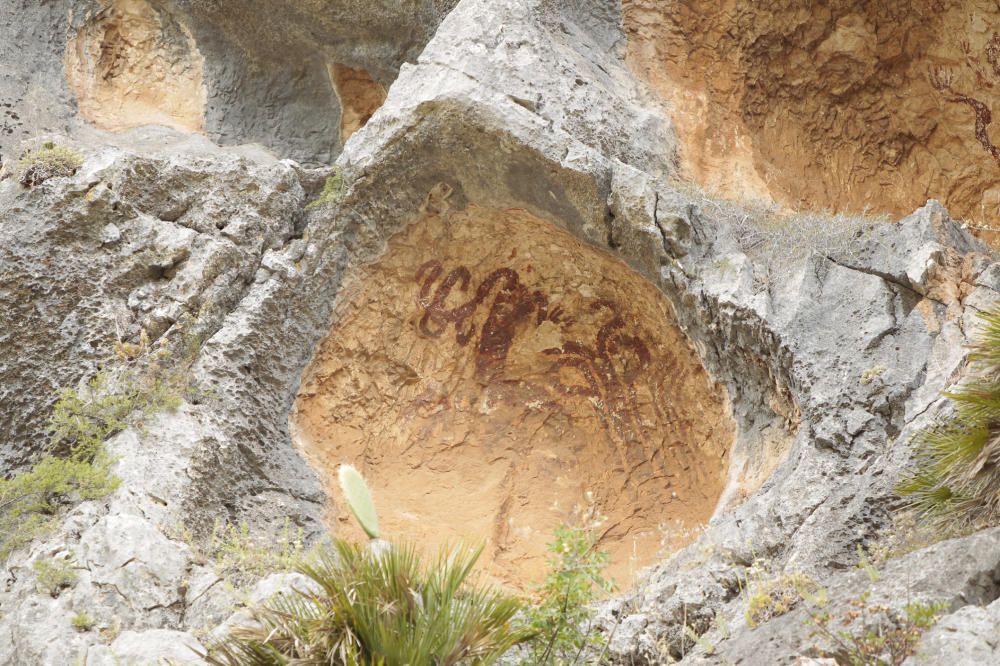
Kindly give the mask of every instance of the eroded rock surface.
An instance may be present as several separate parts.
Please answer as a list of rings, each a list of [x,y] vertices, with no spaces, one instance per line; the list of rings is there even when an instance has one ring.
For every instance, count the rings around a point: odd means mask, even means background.
[[[150,124],[157,124],[193,132],[204,130],[205,111],[204,62],[189,31],[166,11],[158,11],[145,0],[117,0],[102,11],[92,16],[67,43],[65,60],[66,78],[75,95],[80,114],[87,122],[101,129],[118,130]]]
[[[600,545],[611,554],[611,573],[626,586],[640,569],[688,542],[714,511],[724,484],[733,432],[722,393],[712,384],[672,318],[666,300],[646,280],[610,255],[588,246],[552,224],[522,210],[469,208],[450,212],[447,200],[428,198],[428,212],[390,240],[384,256],[345,286],[335,325],[304,378],[293,417],[297,441],[333,486],[339,463],[357,463],[373,486],[386,534],[422,543],[432,553],[449,542],[488,540],[487,564],[509,583],[520,586],[543,581],[549,535],[558,524],[599,522]],[[346,526],[350,512],[341,505],[336,516]]]
[[[6,160],[16,159],[19,142],[44,132],[80,132],[91,126],[113,130],[153,123],[190,131],[202,131],[221,144],[259,143],[286,157],[310,164],[330,164],[342,148],[341,124],[356,127],[370,115],[378,88],[394,80],[401,64],[415,58],[455,1],[422,0],[414,3],[320,0],[279,2],[238,0],[223,2],[144,0],[58,0],[41,4],[28,0],[13,0],[4,5],[0,41],[4,66],[0,71],[0,152]],[[334,65],[364,72],[372,83],[362,101],[351,91],[343,107],[328,70]]]
[[[937,54],[920,30],[893,52],[890,42],[910,25],[953,25],[964,4],[944,3],[932,19],[922,4],[903,16],[881,5],[790,11],[798,6],[737,11],[736,28],[708,38],[734,17],[683,5],[665,19],[658,4],[580,2],[463,0],[458,3],[150,3],[175,54],[201,54],[205,138],[159,129],[112,135],[86,127],[65,74],[66,47],[112,5],[65,1],[18,4],[18,21],[0,22],[6,37],[20,30],[32,39],[0,41],[5,64],[19,42],[35,64],[3,70],[4,167],[27,135],[55,131],[86,158],[79,172],[24,191],[9,178],[0,185],[0,412],[5,473],[39,452],[52,387],[74,383],[107,361],[109,342],[195,330],[203,339],[191,371],[198,398],[109,440],[123,484],[113,495],[60,513],[60,527],[6,561],[0,596],[0,662],[29,663],[168,657],[225,618],[234,600],[217,570],[195,551],[215,521],[239,522],[265,540],[290,523],[310,543],[321,531],[328,469],[346,455],[362,464],[389,502],[387,526],[411,529],[406,510],[424,511],[416,488],[437,483],[480,493],[474,532],[512,546],[493,562],[506,575],[535,567],[547,530],[592,491],[602,511],[622,519],[616,557],[663,516],[690,525],[709,520],[692,544],[658,562],[638,584],[603,606],[611,658],[621,663],[791,663],[811,649],[794,615],[753,631],[745,624],[740,582],[755,558],[766,557],[776,572],[802,571],[829,586],[836,605],[865,588],[856,551],[889,527],[896,481],[912,457],[909,436],[942,410],[940,391],[960,378],[976,313],[996,303],[1000,273],[994,258],[938,202],[923,203],[933,184],[954,184],[943,196],[961,212],[988,199],[990,154],[973,126],[927,120],[942,107],[969,122],[970,102],[930,102],[965,90],[959,74],[922,79],[927,64],[987,70],[992,36],[975,20],[962,64]],[[946,601],[950,615],[925,639],[927,654],[949,650],[950,631],[967,632],[970,656],[996,650],[982,635],[996,613],[995,532],[986,531],[890,562],[878,594]],[[679,164],[706,181],[732,167],[742,189],[786,196],[804,191],[812,204],[883,202],[885,210],[919,210],[896,223],[864,222],[850,234],[797,235],[795,252],[769,257],[746,240],[746,230],[761,221],[732,215],[672,181]],[[304,162],[336,160],[347,187],[338,200],[307,209],[330,170],[311,171],[255,148],[220,149],[210,141],[255,141]],[[37,592],[31,562],[69,553],[80,563],[78,584],[55,598]],[[684,96],[715,66],[698,126],[679,103],[667,112],[647,89]],[[934,89],[885,121],[892,95]],[[72,632],[70,618],[84,608],[98,622],[95,632]],[[475,447],[499,449],[510,462],[464,455]],[[301,449],[296,449],[288,422],[297,396]],[[683,71],[673,69],[684,39],[695,44]],[[336,92],[354,110],[358,120],[345,123]],[[692,633],[717,645],[714,655],[693,645]],[[655,38],[673,25],[692,26],[687,34]],[[964,153],[967,179],[949,171]],[[897,194],[885,182],[895,173],[904,181]],[[934,568],[901,580],[920,561]]]
[[[996,24],[1000,10],[993,1],[931,0],[907,3],[842,1],[820,7],[795,0],[763,4],[747,1],[665,3],[645,0],[624,0],[623,9],[629,64],[669,105],[677,127],[684,170],[701,183],[729,195],[774,198],[793,207],[828,208],[858,212],[868,208],[901,216],[931,198],[944,202],[955,216],[993,225],[998,219],[1000,160],[992,120],[1000,77]]]

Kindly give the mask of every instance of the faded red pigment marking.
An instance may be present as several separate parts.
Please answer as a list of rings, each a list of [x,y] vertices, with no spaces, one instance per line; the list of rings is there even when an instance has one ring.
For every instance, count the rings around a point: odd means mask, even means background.
[[[988,129],[993,120],[991,110],[987,104],[971,96],[958,91],[953,87],[953,76],[951,72],[943,69],[935,69],[930,72],[929,81],[932,87],[944,96],[946,101],[966,105],[972,110],[975,118],[974,135],[982,147],[989,153],[996,163],[1000,166],[1000,150],[990,138]],[[994,82],[989,80],[978,56],[974,55],[968,42],[961,42],[960,47],[965,57],[967,66],[971,69],[980,88],[994,88]],[[993,76],[1000,80],[1000,34],[994,32],[991,39],[984,49],[985,57],[991,68]]]
[[[560,347],[542,350],[542,357],[553,360],[546,373],[552,380],[549,390],[557,395],[581,397],[593,408],[602,427],[614,444],[621,458],[623,468],[629,475],[646,463],[651,467],[653,477],[664,476],[662,459],[657,462],[659,448],[651,442],[644,431],[636,386],[641,377],[649,371],[651,364],[650,349],[638,334],[630,332],[617,304],[605,299],[599,299],[590,304],[590,311],[606,313],[607,319],[599,328],[593,342],[567,341]],[[440,260],[430,260],[418,269],[414,280],[421,284],[416,302],[423,312],[418,324],[418,331],[427,337],[440,338],[453,324],[456,344],[463,347],[475,338],[475,365],[477,378],[484,381],[500,380],[510,382],[503,375],[508,354],[519,331],[526,325],[540,326],[546,320],[558,325],[571,323],[559,306],[551,307],[548,296],[525,285],[516,271],[508,267],[497,268],[481,281],[471,298],[451,308],[447,305],[455,290],[467,294],[472,282],[471,272],[463,265],[446,272]],[[467,322],[492,293],[493,297],[485,322],[477,333],[474,322]],[[628,453],[641,453],[634,448],[638,442],[643,456],[631,462]],[[663,411],[653,394],[655,416],[662,417]],[[567,370],[578,374],[579,381],[566,380]]]

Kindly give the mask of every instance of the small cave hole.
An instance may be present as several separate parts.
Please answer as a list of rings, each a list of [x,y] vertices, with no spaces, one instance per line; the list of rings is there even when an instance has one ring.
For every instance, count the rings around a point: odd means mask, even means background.
[[[341,106],[341,123],[340,128],[341,142],[345,143],[352,134],[364,126],[385,100],[387,94],[385,87],[373,80],[367,71],[335,63],[329,66],[329,74],[333,87]]]

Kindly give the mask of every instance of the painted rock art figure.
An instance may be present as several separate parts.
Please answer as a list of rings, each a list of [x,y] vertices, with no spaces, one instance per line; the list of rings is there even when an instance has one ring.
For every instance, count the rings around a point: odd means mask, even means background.
[[[490,379],[502,373],[509,350],[520,326],[531,321],[533,312],[536,327],[548,319],[558,323],[559,309],[549,311],[547,298],[542,292],[529,290],[520,280],[517,272],[509,268],[499,268],[490,273],[479,285],[471,299],[453,308],[448,308],[446,302],[457,284],[459,292],[467,292],[472,276],[466,266],[460,266],[448,272],[431,297],[431,289],[445,271],[440,261],[432,260],[422,265],[416,275],[416,280],[422,283],[417,302],[424,311],[418,326],[421,333],[430,337],[440,337],[450,324],[454,324],[457,344],[464,347],[475,335],[475,324],[466,322],[491,293],[495,294],[486,319],[479,333],[476,349],[476,371],[480,379]]]
[[[954,86],[952,73],[943,69],[934,69],[929,76],[929,81],[932,87],[944,96],[945,100],[952,103],[965,104],[973,111],[975,118],[975,138],[1000,167],[1000,149],[993,142],[988,133],[988,129],[992,122],[992,112],[988,105],[978,99],[956,90]],[[974,55],[968,42],[962,42],[961,47],[968,66],[972,70],[979,88],[993,88],[995,84],[986,73],[978,56]],[[1000,34],[994,33],[985,48],[984,53],[996,83],[1000,83]]]
[[[625,471],[629,473],[644,461],[630,462],[629,451],[635,443],[641,444],[644,460],[653,464],[656,452],[644,436],[636,390],[636,381],[650,366],[650,352],[641,338],[626,331],[626,324],[614,303],[602,299],[591,304],[592,311],[608,310],[612,317],[599,328],[593,346],[574,341],[567,341],[559,348],[546,349],[543,353],[558,357],[552,368],[557,379],[555,389],[567,395],[574,395],[586,397],[597,413],[601,423],[616,444]],[[571,367],[583,379],[583,383],[567,384],[561,371]]]
[[[591,345],[572,340],[542,351],[543,359],[556,357],[548,372],[551,382],[546,389],[558,396],[580,397],[594,410],[602,427],[618,451],[625,473],[630,474],[646,463],[656,470],[657,451],[644,434],[636,387],[637,380],[649,369],[651,356],[648,347],[639,336],[630,333],[616,303],[600,298],[588,306],[593,313],[605,312],[611,315],[600,327]],[[550,308],[548,296],[538,290],[532,290],[521,281],[518,272],[508,267],[497,268],[480,282],[471,298],[452,307],[447,304],[455,291],[465,295],[469,290],[473,275],[466,266],[459,266],[446,273],[440,260],[430,260],[418,269],[415,279],[421,285],[416,299],[423,313],[417,325],[421,335],[439,339],[453,324],[456,344],[464,347],[475,338],[475,375],[484,382],[503,378],[507,358],[517,335],[529,325],[539,326],[546,321],[568,323],[559,307]],[[493,295],[485,321],[477,332],[473,314]]]
[[[545,575],[547,536],[560,524],[599,523],[600,545],[610,553],[613,576],[625,581],[668,549],[677,549],[694,538],[715,509],[728,475],[724,455],[733,435],[722,393],[710,383],[659,290],[612,254],[592,246],[546,220],[519,209],[486,209],[468,203],[447,207],[449,188],[441,185],[430,194],[419,219],[390,238],[383,257],[358,268],[330,330],[302,382],[292,419],[296,440],[321,469],[333,470],[346,461],[363,469],[384,507],[384,531],[423,542],[431,553],[455,541],[487,540],[484,564],[492,574],[516,587]]]

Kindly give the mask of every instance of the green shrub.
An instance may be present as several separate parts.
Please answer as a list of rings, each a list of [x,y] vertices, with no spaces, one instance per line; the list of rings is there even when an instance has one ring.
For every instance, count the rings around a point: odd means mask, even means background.
[[[469,577],[482,549],[444,554],[428,568],[423,566],[414,547],[397,545],[380,549],[366,548],[337,539],[332,548],[317,554],[315,561],[298,568],[320,587],[318,592],[291,591],[252,611],[258,626],[238,628],[210,650],[207,661],[216,666],[268,666],[292,663],[366,665],[450,666],[460,664],[492,664],[511,647],[530,638],[531,632],[514,624],[514,617],[522,608],[520,602],[493,589],[470,582]]]
[[[166,345],[151,346],[143,329],[138,344],[118,343],[114,346],[120,362],[112,371],[98,373],[92,377],[79,389],[61,388],[49,422],[51,435],[50,446],[56,452],[69,453],[78,457],[87,457],[97,450],[108,437],[155,414],[177,408],[182,402],[182,396],[191,389],[188,371],[194,355],[190,353],[176,361]]]
[[[913,469],[896,488],[922,522],[941,530],[953,530],[995,524],[1000,516],[1000,441],[996,434],[1000,429],[1000,308],[981,315],[983,324],[974,343],[970,357],[975,374],[955,390],[945,394],[950,400],[952,411],[915,435],[912,441],[915,448]]]
[[[49,142],[44,144],[40,149],[27,151],[21,156],[14,169],[14,175],[20,184],[25,187],[32,187],[40,184],[51,177],[72,176],[84,161],[81,154],[66,147]]]
[[[71,625],[77,632],[86,632],[93,628],[95,624],[95,622],[89,615],[84,612],[78,612],[71,619]]]
[[[171,356],[165,345],[153,350],[143,332],[137,345],[115,345],[121,363],[111,370],[96,374],[78,389],[60,388],[49,422],[50,437],[49,451],[32,466],[8,479],[0,479],[0,560],[6,559],[11,552],[48,531],[53,525],[59,506],[77,501],[102,497],[114,491],[120,482],[111,472],[113,461],[104,448],[104,441],[113,434],[155,413],[177,407],[181,401],[180,395],[188,388],[187,369],[193,359],[191,355],[168,367]]]
[[[49,455],[45,456],[28,470],[8,479],[0,479],[0,560],[5,560],[11,552],[45,533],[52,527],[59,505],[75,500],[94,499],[107,495],[117,488],[119,480],[111,474],[109,457],[102,451],[89,460],[74,458],[60,458]]]
[[[607,553],[597,550],[592,532],[586,528],[563,525],[555,530],[554,539],[548,546],[552,555],[549,561],[549,571],[542,589],[540,601],[526,611],[527,624],[536,635],[528,647],[531,664],[538,666],[576,664],[589,651],[599,647],[602,638],[593,625],[593,609],[589,606],[602,595],[614,590],[614,584],[603,575],[608,561]]]
[[[310,210],[325,205],[338,203],[342,197],[346,188],[342,173],[339,169],[335,168],[332,174],[326,178],[323,189],[319,196],[313,201],[306,205],[306,210]]]
[[[77,580],[77,575],[70,559],[46,559],[44,560],[37,560],[33,563],[32,567],[36,575],[36,589],[41,593],[57,597],[63,589],[74,586]]]

